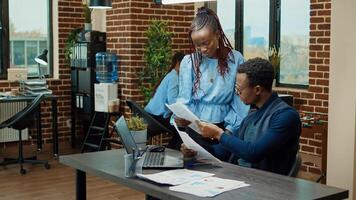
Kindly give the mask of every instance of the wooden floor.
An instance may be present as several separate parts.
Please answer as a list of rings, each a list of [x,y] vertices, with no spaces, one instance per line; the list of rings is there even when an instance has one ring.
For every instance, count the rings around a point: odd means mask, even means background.
[[[19,199],[34,200],[44,200],[48,199],[53,200],[75,200],[75,169],[62,165],[56,160],[52,158],[51,145],[46,144],[42,152],[38,153],[38,159],[47,159],[50,161],[51,169],[47,170],[41,165],[24,164],[27,171],[27,175],[21,175],[19,172],[20,167],[16,164],[3,167],[0,166],[0,200],[15,200]],[[109,200],[113,199],[120,200],[136,200],[145,199],[144,194],[133,190],[88,174],[87,177],[87,199],[104,200]],[[0,145],[0,157],[17,154],[17,146],[11,146],[4,149],[4,147]],[[69,154],[78,152],[78,150],[70,148],[68,143],[60,143],[60,155]],[[26,146],[25,152],[29,152],[36,153],[36,148],[34,144],[30,146]],[[34,155],[30,153],[27,155]]]

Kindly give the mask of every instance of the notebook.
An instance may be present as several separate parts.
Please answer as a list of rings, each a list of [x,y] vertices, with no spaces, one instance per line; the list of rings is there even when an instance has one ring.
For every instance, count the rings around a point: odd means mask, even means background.
[[[146,151],[143,155],[142,159],[144,159],[142,167],[146,169],[150,168],[151,169],[169,169],[182,168],[184,167],[183,156],[181,152],[173,150],[169,150],[162,152],[150,152]],[[117,133],[121,139],[125,149],[128,154],[132,154],[134,150],[138,149],[137,145],[134,140],[123,116],[122,116],[115,122],[115,128]]]

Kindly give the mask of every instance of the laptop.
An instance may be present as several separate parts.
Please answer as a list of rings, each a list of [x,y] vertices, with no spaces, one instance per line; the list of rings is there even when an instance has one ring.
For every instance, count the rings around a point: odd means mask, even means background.
[[[143,155],[142,159],[144,159],[142,168],[147,169],[171,169],[182,168],[184,167],[183,156],[181,152],[174,150],[169,150],[162,152],[153,152],[145,151]],[[115,122],[115,128],[117,133],[121,139],[125,149],[128,154],[133,154],[138,148],[130,131],[128,128],[125,118],[122,116]]]

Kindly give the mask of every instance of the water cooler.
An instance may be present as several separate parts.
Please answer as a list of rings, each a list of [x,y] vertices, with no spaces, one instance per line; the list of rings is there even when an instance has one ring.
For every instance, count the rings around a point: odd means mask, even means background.
[[[96,78],[99,83],[94,84],[95,111],[100,112],[107,112],[112,111],[108,108],[110,107],[110,103],[115,102],[113,103],[120,102],[116,100],[118,95],[117,90],[118,90],[116,82],[118,78],[118,64],[117,66],[118,60],[115,54],[104,52],[97,52],[96,55]],[[118,104],[114,107],[118,108]]]

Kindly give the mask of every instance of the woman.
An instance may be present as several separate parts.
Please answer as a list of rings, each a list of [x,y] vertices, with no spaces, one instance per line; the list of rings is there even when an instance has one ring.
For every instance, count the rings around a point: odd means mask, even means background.
[[[179,78],[179,93],[177,101],[184,103],[198,118],[204,121],[215,124],[222,128],[232,132],[238,128],[242,120],[247,114],[249,107],[243,104],[239,98],[234,92],[235,79],[238,67],[244,60],[240,52],[233,49],[229,41],[223,31],[217,15],[210,9],[203,7],[198,9],[196,16],[193,20],[189,32],[189,37],[191,44],[192,54],[185,56],[181,63]],[[196,132],[189,128],[185,129],[190,135],[194,139],[209,151],[209,142],[201,138]],[[179,118],[175,118],[176,123],[180,126],[187,126],[190,122]]]
[[[170,111],[164,104],[170,104],[175,103],[178,93],[178,78],[180,63],[184,56],[184,53],[178,52],[174,54],[172,59],[172,63],[167,73],[164,78],[159,81],[154,88],[153,96],[145,108],[146,113],[147,112],[154,118],[169,129],[174,133],[177,131],[171,125],[169,121],[172,113]],[[180,145],[179,138],[176,133],[175,135],[168,145],[169,148],[179,149]]]

